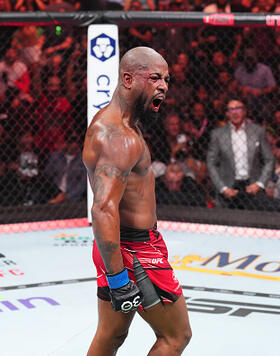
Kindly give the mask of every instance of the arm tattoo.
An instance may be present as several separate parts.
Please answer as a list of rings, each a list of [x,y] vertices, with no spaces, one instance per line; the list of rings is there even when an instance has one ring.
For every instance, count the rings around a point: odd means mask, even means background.
[[[100,202],[102,194],[104,190],[102,177],[97,175],[94,175],[93,184],[94,202],[96,203]]]
[[[108,141],[112,141],[115,137],[122,137],[122,132],[120,128],[116,125],[111,124],[102,128],[100,132],[100,136],[103,140],[105,137]]]
[[[122,132],[118,125],[113,124],[109,124],[105,126],[104,126],[100,129],[98,134],[102,140],[107,139],[108,141],[112,141],[114,137],[122,137]],[[91,138],[94,134],[95,132],[97,135],[97,131],[94,127],[90,127],[87,129],[86,136],[86,137]]]
[[[100,231],[97,229],[95,229],[94,234],[95,239],[97,244],[98,249],[104,262],[108,261],[107,262],[106,267],[106,269],[110,269],[110,266],[107,265],[108,263],[110,264],[113,253],[119,249],[119,243],[115,243],[111,241],[104,241],[102,238]]]
[[[123,184],[125,183],[130,172],[130,170],[123,171],[118,168],[119,167],[108,165],[110,164],[101,164],[103,165],[98,165],[95,170],[94,177],[100,177],[102,174],[106,176],[107,177],[116,178],[120,180]]]
[[[98,242],[98,247],[102,253],[103,254],[108,257],[112,255],[118,248],[119,250],[119,244],[111,241],[105,241],[101,238],[100,233],[98,237],[94,236],[97,238]]]

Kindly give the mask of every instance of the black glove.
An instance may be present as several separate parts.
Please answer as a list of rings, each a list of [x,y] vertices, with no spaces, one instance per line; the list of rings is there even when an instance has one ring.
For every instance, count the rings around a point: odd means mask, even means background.
[[[143,300],[143,296],[141,292],[134,282],[129,279],[126,268],[124,270],[116,274],[111,275],[109,274],[106,275],[110,290],[110,292],[112,307],[115,311],[120,311],[124,313],[127,313],[131,311],[136,310]]]

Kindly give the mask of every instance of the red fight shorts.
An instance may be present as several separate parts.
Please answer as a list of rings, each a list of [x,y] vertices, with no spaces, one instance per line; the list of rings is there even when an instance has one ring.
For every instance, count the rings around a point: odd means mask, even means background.
[[[128,271],[129,278],[136,283],[133,270],[133,254],[136,254],[136,256],[145,270],[154,286],[162,302],[165,303],[175,302],[182,293],[181,287],[168,260],[168,252],[164,241],[160,232],[156,230],[156,227],[152,229],[144,230],[123,227],[120,232],[121,244],[121,251],[123,258],[124,265]],[[95,242],[93,243],[93,259],[97,272],[97,284],[98,288],[97,295],[101,300],[110,301],[109,289],[105,273],[106,271],[104,264]],[[139,308],[143,311],[143,307],[140,304]]]

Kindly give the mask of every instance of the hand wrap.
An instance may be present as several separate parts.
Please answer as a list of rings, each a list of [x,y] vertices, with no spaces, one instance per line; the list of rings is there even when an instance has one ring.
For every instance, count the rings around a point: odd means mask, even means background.
[[[136,310],[143,300],[143,296],[139,289],[134,282],[129,279],[127,270],[125,269],[115,274],[106,274],[107,280],[109,285],[112,307],[115,311],[120,311],[124,313],[127,313],[131,311]]]

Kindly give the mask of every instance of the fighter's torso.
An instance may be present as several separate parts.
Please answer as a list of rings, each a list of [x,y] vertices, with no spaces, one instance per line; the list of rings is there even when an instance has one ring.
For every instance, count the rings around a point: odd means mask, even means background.
[[[92,185],[96,166],[101,151],[103,150],[102,141],[107,141],[107,146],[116,152],[117,145],[128,146],[127,150],[132,152],[126,152],[125,157],[119,156],[119,163],[128,156],[133,156],[135,163],[132,167],[127,177],[126,187],[119,204],[120,225],[130,227],[141,229],[145,229],[153,227],[156,222],[155,184],[154,175],[151,166],[151,158],[149,150],[140,130],[137,126],[134,128],[117,125],[109,120],[94,120],[87,131],[84,150],[90,151],[90,167],[87,165],[90,180]],[[133,142],[132,146],[126,142]],[[96,141],[94,138],[95,136],[99,138]],[[88,142],[90,139],[90,145]]]
[[[156,222],[155,184],[155,180],[151,165],[151,156],[148,147],[140,132],[139,134],[139,139],[143,148],[143,152],[138,163],[133,168],[128,178],[127,186],[119,206],[120,216],[120,221],[121,225],[137,228],[152,228]]]

